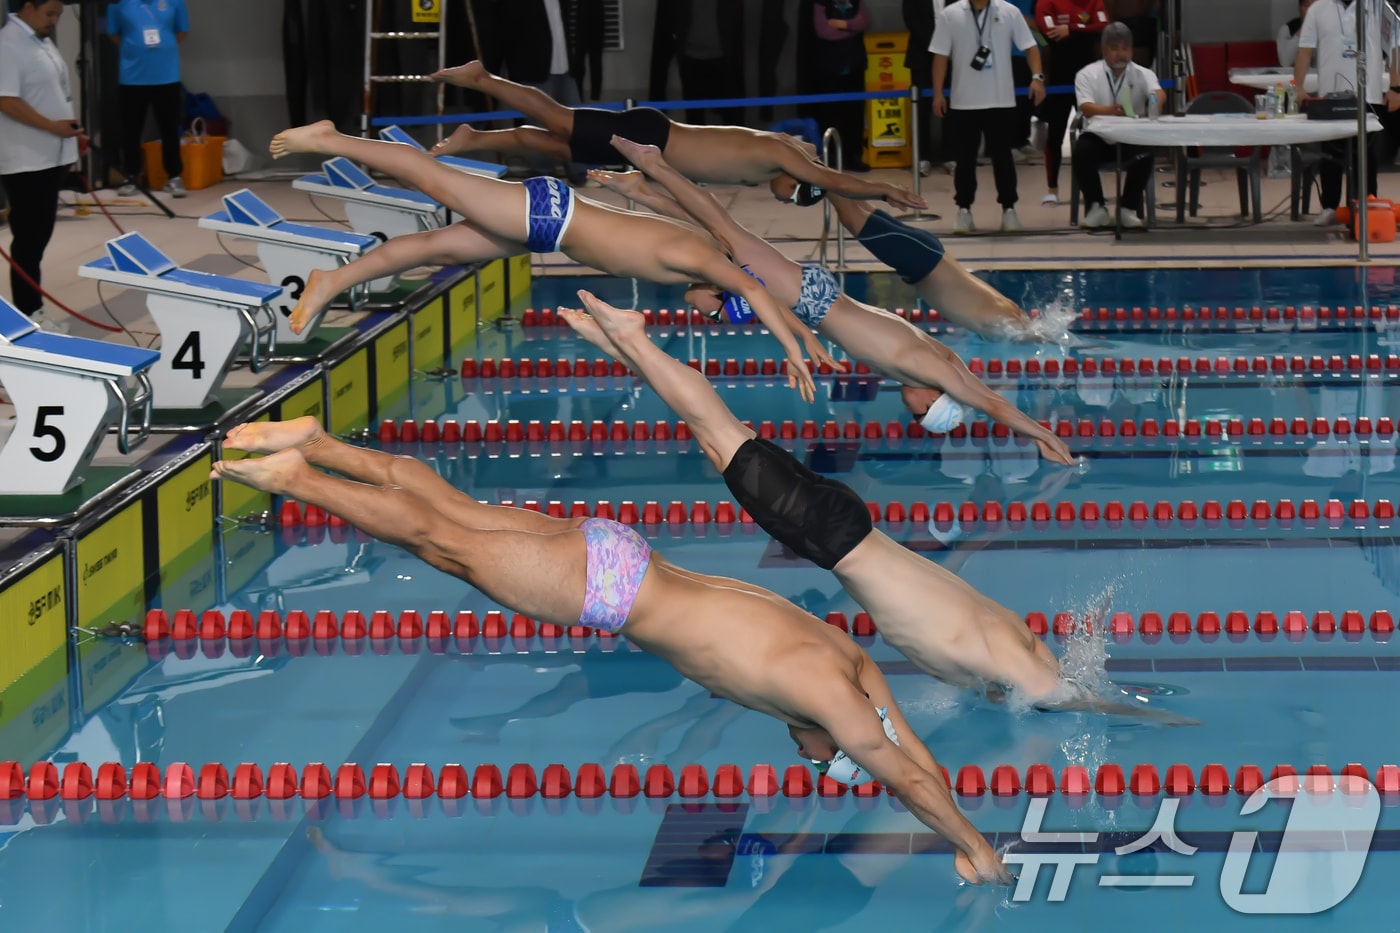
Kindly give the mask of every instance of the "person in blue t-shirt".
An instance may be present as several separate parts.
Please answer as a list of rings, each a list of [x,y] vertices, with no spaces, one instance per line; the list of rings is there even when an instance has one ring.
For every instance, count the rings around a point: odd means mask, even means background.
[[[181,87],[179,46],[190,30],[185,0],[115,0],[107,9],[107,34],[120,47],[119,94],[122,128],[122,169],[127,180],[118,193],[126,197],[136,192],[134,181],[141,171],[141,144],[147,111],[153,109],[162,145],[162,162],[169,180],[164,190],[174,197],[184,197],[186,193],[181,177],[180,125],[183,102]]]

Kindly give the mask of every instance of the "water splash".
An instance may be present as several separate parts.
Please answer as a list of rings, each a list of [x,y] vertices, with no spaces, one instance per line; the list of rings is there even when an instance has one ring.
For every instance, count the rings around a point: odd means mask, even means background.
[[[1055,299],[1045,304],[1037,315],[1031,318],[1027,331],[1029,337],[1043,342],[1057,344],[1063,348],[1082,346],[1083,340],[1071,332],[1071,328],[1078,319],[1079,313],[1077,306],[1064,299]]]

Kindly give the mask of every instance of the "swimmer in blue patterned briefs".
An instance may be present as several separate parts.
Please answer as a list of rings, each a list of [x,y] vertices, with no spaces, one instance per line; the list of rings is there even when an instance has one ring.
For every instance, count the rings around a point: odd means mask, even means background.
[[[975,377],[952,350],[898,316],[844,296],[831,273],[818,263],[797,264],[734,220],[711,194],[695,185],[668,165],[658,150],[615,138],[613,142],[651,181],[636,172],[617,173],[594,170],[589,176],[662,215],[697,222],[729,247],[734,261],[758,280],[804,325],[837,344],[851,357],[908,387],[939,389],[955,403],[974,408],[1034,440],[1046,458],[1068,466],[1075,461],[1064,442]],[[722,314],[736,324],[752,316],[742,303],[708,285],[694,285],[685,295],[694,307],[718,319]]]
[[[815,387],[803,356],[830,363],[830,355],[809,330],[795,328],[790,315],[761,283],[736,267],[708,234],[689,223],[618,209],[580,198],[555,178],[533,178],[521,183],[455,172],[414,147],[341,135],[328,120],[278,133],[269,147],[275,158],[302,151],[343,156],[400,178],[460,215],[463,221],[444,228],[395,238],[336,270],[312,272],[288,323],[297,332],[336,296],[352,286],[422,265],[478,262],[526,253],[560,251],[577,262],[617,276],[675,285],[701,280],[741,297],[784,348],[789,364],[789,382],[811,401]]]
[[[326,434],[315,418],[243,424],[229,430],[222,447],[269,455],[214,463],[211,475],[322,507],[389,544],[403,547],[433,567],[473,585],[494,602],[544,622],[562,625],[584,624],[621,634],[711,692],[785,723],[801,757],[828,764],[850,759],[863,774],[885,784],[922,823],[942,835],[954,847],[956,873],[970,883],[1010,883],[1012,878],[987,840],[961,814],[934,758],[905,720],[878,665],[847,636],[772,592],[740,581],[686,571],[662,557],[631,527],[598,518],[555,518],[532,511],[487,505],[451,485],[423,461],[350,446]]]

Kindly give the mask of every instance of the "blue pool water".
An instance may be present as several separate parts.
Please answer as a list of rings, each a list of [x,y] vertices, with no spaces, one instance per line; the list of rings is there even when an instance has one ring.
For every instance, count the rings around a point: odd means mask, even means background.
[[[1219,883],[1233,831],[1263,832],[1243,890],[1264,891],[1289,804],[1242,815],[1240,796],[1183,798],[1174,824],[1195,853],[1112,851],[1152,827],[1162,798],[1049,798],[1044,830],[1098,832],[1061,902],[1045,868],[1029,899],[959,885],[942,844],[890,798],[543,799],[372,804],[279,807],[267,800],[141,809],[128,800],[110,820],[85,812],[0,813],[0,921],[6,929],[105,930],[661,930],[1085,930],[1123,917],[1137,930],[1395,929],[1388,878],[1400,865],[1400,810],[1384,806],[1361,882],[1338,907],[1317,916],[1246,916],[1227,907]],[[622,642],[531,637],[428,646],[196,649],[145,663],[146,647],[102,645],[83,661],[141,672],[60,745],[54,761],[157,763],[357,764],[511,766],[654,764],[785,768],[797,762],[781,725],[716,698]],[[1200,725],[1176,729],[1087,714],[1019,715],[916,673],[879,637],[864,639],[914,728],[945,767],[1081,767],[1189,764],[1296,766],[1394,763],[1398,729],[1386,711],[1400,657],[1393,638],[1306,635],[1300,638],[1048,638],[1070,665]],[[1391,527],[1137,525],[1100,522],[1038,528],[975,527],[942,537],[909,522],[885,530],[1018,613],[1067,611],[1200,612],[1400,612],[1400,558]],[[791,451],[876,502],[1109,502],[1399,499],[1393,437],[1325,436],[1275,442],[1209,437],[1193,442],[1070,440],[1089,460],[1084,474],[1040,464],[1029,446],[972,439],[784,441]],[[1400,417],[1393,376],[1356,379],[1012,377],[991,384],[1036,417],[1069,421]],[[691,441],[408,446],[456,485],[487,501],[721,502],[728,492]],[[227,532],[226,554],[265,549],[267,564],[219,610],[485,612],[501,607],[395,547],[326,530],[286,536],[245,527]],[[998,275],[998,285],[1030,303],[1105,304],[1390,303],[1390,282],[1325,270],[1304,272]],[[421,420],[673,421],[675,417],[633,379],[478,379],[421,387],[408,413]],[[1383,327],[1320,333],[1207,333],[1147,328],[1134,333],[1082,334],[1074,347],[1001,346],[953,332],[946,342],[969,360],[1391,353]],[[830,574],[797,560],[752,527],[647,527],[646,534],[675,563],[764,585],[817,614],[859,611]],[[871,378],[823,377],[813,406],[773,379],[716,379],[722,396],[739,416],[758,421],[905,421],[896,390]],[[656,340],[678,358],[772,358],[777,351],[765,335],[655,328]],[[566,328],[515,328],[483,334],[481,358],[595,358]],[[1001,845],[1019,838],[1029,798],[959,797],[972,822]],[[1117,889],[1101,879],[1125,874],[1190,876],[1191,886]],[[537,282],[532,304],[551,307],[581,281]],[[607,298],[629,304],[632,284],[589,279]],[[1332,794],[1334,826],[1346,826],[1355,801]],[[1313,845],[1334,855],[1358,838],[1340,832]],[[668,296],[638,288],[639,307],[668,307]],[[1324,892],[1332,869],[1319,861],[1307,883]],[[895,285],[852,279],[853,291],[894,291]]]

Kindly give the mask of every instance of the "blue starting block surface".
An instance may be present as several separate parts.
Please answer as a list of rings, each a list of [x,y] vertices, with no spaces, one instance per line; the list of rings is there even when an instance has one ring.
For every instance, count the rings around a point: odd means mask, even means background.
[[[108,257],[84,264],[79,270],[80,275],[158,292],[192,298],[213,303],[250,307],[261,307],[281,295],[281,287],[181,268],[138,233],[130,233],[107,243]]]
[[[423,193],[399,187],[380,185],[350,160],[341,157],[327,161],[324,165],[324,173],[307,175],[293,182],[293,187],[303,190],[325,189],[322,193],[330,195],[425,213],[434,213],[441,208],[440,204]]]
[[[32,321],[4,299],[0,297],[0,359],[11,359],[19,362],[68,369],[105,376],[131,376],[150,368],[161,356],[156,351],[86,338],[41,332]]]
[[[497,163],[485,162],[452,155],[444,155],[434,157],[439,163],[463,172],[498,178],[504,177],[507,172],[506,167]],[[383,128],[378,132],[382,140],[410,146],[421,151],[428,151],[420,143],[398,125]]]
[[[366,251],[379,243],[378,239],[349,231],[325,228],[288,222],[250,190],[243,189],[223,197],[224,210],[208,215],[200,221],[199,225],[235,235],[318,248],[334,252],[354,255]]]

